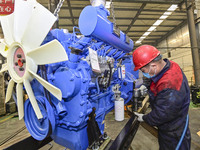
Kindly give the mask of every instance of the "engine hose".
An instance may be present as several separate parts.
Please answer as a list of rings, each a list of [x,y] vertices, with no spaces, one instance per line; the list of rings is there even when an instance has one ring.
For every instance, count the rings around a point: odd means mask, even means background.
[[[179,150],[181,144],[185,135],[188,125],[189,120],[188,122],[189,118],[188,114],[187,114],[185,127],[180,139],[178,144],[177,145],[175,150]]]
[[[108,63],[110,71],[109,78],[108,82],[107,87],[109,87],[111,83],[112,74],[112,70],[111,65],[112,64]]]
[[[97,92],[98,95],[100,93],[99,82],[98,84],[99,81],[98,80],[100,76],[99,75],[96,79]]]

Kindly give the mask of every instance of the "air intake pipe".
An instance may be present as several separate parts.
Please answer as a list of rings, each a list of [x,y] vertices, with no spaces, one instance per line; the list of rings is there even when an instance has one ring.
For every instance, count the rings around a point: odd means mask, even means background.
[[[107,15],[108,16],[111,14],[109,12],[103,5],[105,1],[101,0],[96,0],[98,1],[93,0],[91,4],[95,6],[86,6],[82,11],[79,18],[79,27],[81,34],[85,35],[86,36],[93,36],[100,39],[101,40],[108,43],[118,49],[124,51],[122,52],[128,53],[132,51],[133,47],[133,42],[127,35],[117,28],[116,28],[114,24],[107,19]]]

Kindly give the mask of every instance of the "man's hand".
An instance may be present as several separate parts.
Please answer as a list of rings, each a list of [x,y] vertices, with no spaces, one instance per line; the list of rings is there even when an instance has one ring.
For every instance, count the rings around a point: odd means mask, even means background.
[[[148,90],[146,87],[147,86],[141,85],[140,88],[139,88],[142,96],[146,95]]]
[[[136,119],[140,122],[141,122],[145,121],[143,119],[144,114],[139,113],[135,112],[134,113],[138,118]]]

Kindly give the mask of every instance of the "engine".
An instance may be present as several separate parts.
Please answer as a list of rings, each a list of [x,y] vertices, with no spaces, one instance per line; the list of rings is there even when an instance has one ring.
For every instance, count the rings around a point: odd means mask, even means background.
[[[124,105],[129,102],[133,96],[133,89],[141,84],[138,81],[139,75],[139,71],[133,72],[134,67],[131,56],[127,54],[133,50],[133,41],[125,34],[121,31],[111,22],[107,18],[109,11],[102,5],[94,7],[90,6],[85,7],[81,13],[79,20],[79,27],[74,27],[74,32],[69,34],[68,30],[58,29],[51,30],[42,42],[42,51],[45,51],[42,59],[37,50],[33,52],[27,51],[19,44],[14,48],[10,47],[10,51],[14,50],[14,59],[8,60],[8,67],[13,68],[11,62],[16,60],[14,70],[10,69],[12,79],[17,83],[17,93],[19,93],[23,83],[29,97],[25,102],[24,107],[24,119],[27,129],[34,138],[38,140],[42,140],[49,136],[57,143],[73,150],[84,150],[99,140],[99,138],[107,138],[104,134],[104,120],[107,113],[114,109],[115,101],[122,101]],[[64,59],[60,62],[53,63],[56,57],[63,57],[58,50],[55,41],[59,41],[68,56],[68,60]],[[53,55],[48,56],[48,48],[53,48]],[[18,110],[22,109],[21,104],[19,102],[20,94],[16,94],[18,95]],[[54,95],[59,95],[59,89],[62,93],[61,100]],[[27,81],[29,79],[28,75],[34,76],[30,81],[30,87]],[[38,63],[38,68],[31,67]],[[44,82],[40,77],[47,79]],[[33,94],[37,103],[34,103]],[[26,63],[31,65],[23,67]],[[43,64],[43,59],[48,62]],[[21,113],[21,118],[23,118],[23,113]],[[36,61],[33,64],[32,60]],[[56,45],[55,48],[51,46]],[[38,103],[38,110],[36,106]],[[44,45],[50,45],[49,47]],[[32,93],[30,89],[32,87]]]

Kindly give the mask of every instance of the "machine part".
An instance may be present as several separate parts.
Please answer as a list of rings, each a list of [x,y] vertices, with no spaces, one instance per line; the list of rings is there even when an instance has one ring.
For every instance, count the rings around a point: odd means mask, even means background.
[[[49,136],[52,132],[53,131],[52,127],[55,128],[55,118],[53,113],[46,110],[46,106],[48,109],[52,108],[47,105],[49,105],[47,100],[43,98],[37,98],[37,101],[40,109],[43,116],[43,118],[38,120],[33,109],[29,99],[25,101],[25,115],[24,120],[27,128],[29,132],[32,136],[34,138],[39,141],[43,140]],[[53,116],[48,116],[51,114]],[[51,111],[53,111],[52,109]],[[52,119],[49,119],[50,118]]]
[[[134,102],[133,100],[134,105],[132,106],[134,106],[133,111],[137,111],[140,106],[141,108],[141,101],[142,103],[141,98],[141,93],[140,89],[134,89],[134,97],[133,95],[134,99],[133,97]]]
[[[123,121],[124,119],[124,99],[122,98],[117,99],[119,100],[115,100],[115,120],[118,121]]]
[[[46,66],[44,65],[40,65],[39,67],[41,71],[41,77],[47,81],[48,81],[47,77]],[[47,91],[44,87],[44,90],[45,96],[51,105],[52,105],[51,99],[49,91]]]
[[[108,10],[103,7],[99,6],[100,7],[86,6],[82,11],[79,18],[79,25],[80,31],[83,35],[88,36],[93,36],[99,39],[112,45],[116,48],[120,50],[126,52],[124,53],[131,52],[132,50],[134,45],[132,40],[131,39],[129,44],[127,44],[125,37],[126,39],[126,35],[121,31],[117,32],[119,33],[119,35],[113,34],[115,33],[114,31],[115,27],[107,18],[108,15],[109,17],[109,13]],[[87,27],[90,26],[90,28]]]
[[[23,83],[30,99],[32,105],[38,119],[43,117],[41,113],[32,90],[30,82],[35,78],[51,93],[59,99],[61,100],[62,95],[59,89],[52,85],[36,74],[38,66],[39,65],[54,63],[67,60],[68,58],[63,47],[59,42],[55,40],[42,46],[40,46],[42,42],[52,26],[56,19],[48,10],[41,5],[35,1],[30,1],[16,0],[15,3],[15,9],[14,13],[8,16],[1,16],[0,18],[5,40],[8,45],[5,45],[10,48],[6,52],[7,63],[2,66],[1,72],[8,70],[11,77],[8,87],[6,95],[6,103],[10,100],[12,93],[13,88],[15,83],[17,83],[16,89],[17,93],[17,103],[19,115],[19,119],[22,119],[24,115],[23,96]],[[48,22],[44,20],[48,17]],[[5,49],[4,52],[0,51],[5,54]],[[57,49],[57,51],[54,50]]]
[[[112,91],[114,92],[115,102],[115,120],[118,121],[123,121],[124,119],[124,100],[125,99],[121,98],[121,91],[118,89],[120,88],[119,84],[116,84],[116,85],[112,87]]]
[[[121,94],[121,91],[119,90],[120,86],[121,85],[117,84],[113,86],[112,89],[112,90],[114,93],[115,100],[120,100],[121,96],[120,98]]]
[[[93,108],[93,111],[90,113],[89,118],[87,125],[87,131],[88,135],[89,147],[93,149],[93,150],[98,149],[98,148],[100,144],[100,140],[102,137],[102,136],[97,123],[95,119],[96,116],[95,111],[97,109]]]
[[[132,116],[126,124],[124,128],[121,131],[110,147],[105,149],[106,150],[128,150],[128,148],[129,148],[132,141],[138,129],[139,125],[140,124],[135,115],[132,115]]]
[[[1,19],[6,45],[2,45],[3,49],[0,52],[5,54],[8,59],[8,63],[3,65],[2,71],[11,70],[12,78],[8,86],[8,100],[14,84],[17,80],[17,101],[19,110],[20,118],[23,118],[23,112],[27,113],[26,124],[31,124],[29,131],[37,139],[41,133],[41,139],[50,136],[57,143],[72,150],[86,150],[89,144],[89,140],[91,135],[87,133],[87,127],[89,116],[95,107],[95,112],[96,116],[93,116],[92,122],[89,122],[90,132],[95,131],[97,140],[90,143],[94,143],[94,149],[98,148],[99,144],[104,140],[104,136],[99,139],[104,133],[104,120],[107,113],[114,109],[114,101],[123,98],[125,104],[129,102],[133,96],[134,82],[128,76],[138,78],[138,72],[133,71],[134,67],[131,56],[123,56],[132,50],[133,43],[127,44],[127,41],[120,31],[120,38],[112,32],[113,24],[107,20],[107,15],[108,11],[102,5],[97,7],[87,6],[85,13],[89,9],[96,19],[103,22],[96,23],[90,22],[97,30],[94,35],[90,34],[86,36],[82,35],[77,35],[75,29],[73,33],[65,32],[63,29],[54,29],[49,32],[51,26],[56,19],[54,15],[48,13],[35,1],[31,1],[17,0],[15,15],[6,17],[2,16]],[[89,58],[89,48],[93,49],[97,55],[101,72],[98,74],[92,71]],[[27,107],[23,110],[23,96],[22,98],[23,86],[23,82],[29,98],[26,103]],[[116,70],[124,64],[126,70],[124,79],[120,79]],[[88,15],[88,21],[96,21]],[[45,93],[44,86],[50,93],[49,95]],[[37,67],[43,64],[45,68]],[[33,118],[29,116],[36,114]],[[16,69],[14,71],[14,65],[16,65]],[[12,57],[16,54],[15,59]],[[46,69],[46,73],[42,71]],[[95,126],[94,130],[91,126]]]

